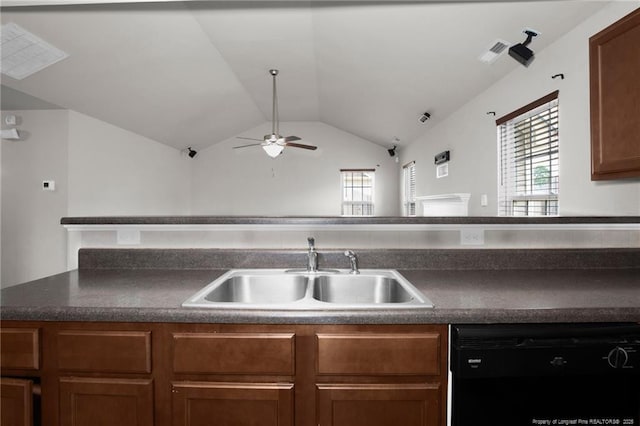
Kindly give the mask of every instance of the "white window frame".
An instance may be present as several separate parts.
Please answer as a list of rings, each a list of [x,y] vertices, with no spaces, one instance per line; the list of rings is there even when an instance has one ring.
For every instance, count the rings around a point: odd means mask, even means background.
[[[556,91],[497,120],[498,160],[498,216],[557,216],[559,211],[559,125],[558,92]],[[536,170],[548,173],[545,184],[536,183]],[[529,132],[523,136],[515,131],[519,125]]]
[[[356,216],[373,216],[375,212],[375,169],[340,169],[341,201],[341,216],[351,217]],[[347,173],[351,175],[353,181],[354,174],[366,174],[370,175],[371,185],[366,187],[362,185],[358,186],[353,185],[349,186],[346,185],[347,179]],[[354,194],[354,190],[359,188],[361,190],[359,199],[353,199]],[[365,193],[370,187],[371,199],[366,201]],[[351,191],[351,199],[347,199],[346,194]],[[354,209],[358,210],[359,207],[359,212],[354,213]]]
[[[416,168],[415,161],[411,161],[403,166],[402,187],[402,203],[403,215],[409,217],[413,217],[417,216],[416,201]]]

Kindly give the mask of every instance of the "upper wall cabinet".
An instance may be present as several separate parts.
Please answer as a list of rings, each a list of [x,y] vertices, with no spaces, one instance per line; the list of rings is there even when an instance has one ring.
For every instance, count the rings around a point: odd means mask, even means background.
[[[590,91],[591,113],[591,132],[592,180],[620,179],[640,176],[640,77],[640,12],[640,8],[623,18],[590,38]]]

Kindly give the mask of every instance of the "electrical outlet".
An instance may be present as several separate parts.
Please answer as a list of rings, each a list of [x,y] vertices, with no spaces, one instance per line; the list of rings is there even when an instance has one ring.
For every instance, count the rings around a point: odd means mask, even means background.
[[[460,241],[461,245],[484,245],[484,229],[480,228],[462,228],[460,234]]]
[[[122,229],[117,231],[117,245],[139,245],[141,241],[140,232],[139,230],[131,229]]]

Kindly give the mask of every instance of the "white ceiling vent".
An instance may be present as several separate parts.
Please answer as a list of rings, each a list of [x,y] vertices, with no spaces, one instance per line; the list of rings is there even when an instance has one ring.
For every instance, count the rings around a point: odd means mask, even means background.
[[[505,52],[510,45],[510,43],[503,40],[498,39],[494,41],[489,49],[479,57],[479,60],[483,62],[488,64],[492,63],[500,56]]]
[[[2,59],[0,65],[2,73],[15,79],[20,80],[25,78],[55,63],[68,57],[68,54],[53,46],[27,31],[15,23],[7,23],[1,27],[1,45]]]

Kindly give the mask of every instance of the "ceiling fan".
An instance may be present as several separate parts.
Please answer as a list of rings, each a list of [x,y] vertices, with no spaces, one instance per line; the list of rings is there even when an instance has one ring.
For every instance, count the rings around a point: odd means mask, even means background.
[[[272,69],[268,71],[273,78],[272,123],[272,133],[268,135],[264,135],[263,140],[243,137],[236,137],[239,139],[258,141],[261,143],[254,143],[235,147],[232,149],[237,149],[255,146],[262,146],[265,151],[269,156],[274,158],[281,154],[284,148],[287,147],[301,148],[311,150],[316,150],[317,146],[295,143],[294,142],[302,139],[296,136],[290,136],[282,137],[279,133],[279,122],[277,98],[276,77],[279,72],[277,69]]]

